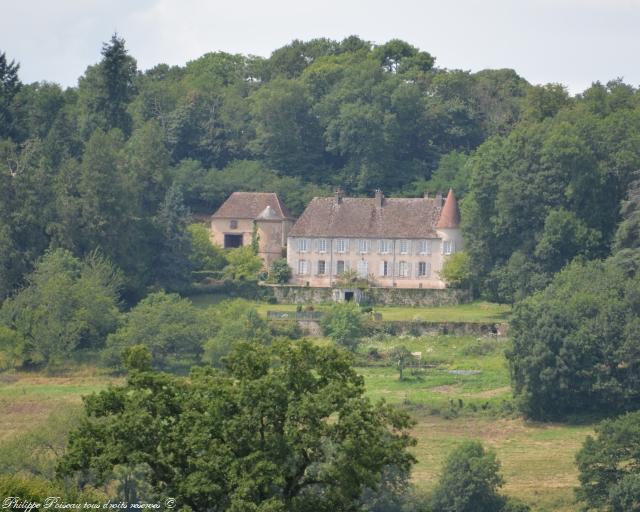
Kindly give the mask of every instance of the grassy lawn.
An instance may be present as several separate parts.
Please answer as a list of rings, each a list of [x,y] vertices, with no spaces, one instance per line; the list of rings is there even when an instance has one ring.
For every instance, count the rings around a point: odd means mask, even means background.
[[[507,320],[510,313],[510,306],[480,301],[453,306],[430,307],[390,306],[374,307],[375,311],[382,314],[382,319],[389,321],[421,321],[444,322],[467,322],[482,323],[503,322]],[[266,317],[267,311],[276,311],[295,312],[297,305],[289,304],[269,304],[258,302],[251,302],[258,311]],[[207,307],[216,304],[225,298],[221,295],[213,294],[202,294],[189,297],[194,304],[199,307]],[[327,309],[329,305],[314,305],[315,309],[321,311]]]
[[[589,426],[573,426],[561,424],[546,424],[528,423],[520,419],[494,419],[479,417],[461,417],[447,420],[441,417],[429,415],[417,415],[413,434],[419,441],[413,452],[418,461],[412,473],[414,484],[425,490],[431,490],[436,483],[444,457],[463,440],[476,439],[495,451],[502,465],[502,474],[506,482],[502,490],[505,494],[521,499],[530,505],[534,511],[572,512],[580,508],[575,504],[573,490],[578,484],[574,458],[585,437],[593,431]]]
[[[532,510],[570,512],[578,508],[574,502],[573,488],[577,485],[577,471],[574,464],[574,457],[586,435],[592,433],[592,427],[527,422],[503,406],[510,403],[511,393],[504,351],[509,342],[503,339],[480,338],[472,336],[426,336],[417,338],[409,336],[379,340],[366,340],[359,349],[360,354],[365,354],[373,347],[383,355],[398,345],[403,345],[413,352],[422,352],[422,362],[435,367],[412,376],[411,370],[405,370],[405,379],[400,382],[398,371],[392,367],[358,367],[358,372],[364,376],[368,394],[374,399],[383,398],[389,402],[407,406],[417,422],[412,432],[419,442],[413,451],[418,461],[413,472],[413,482],[421,489],[428,491],[435,485],[444,459],[451,450],[465,439],[477,439],[496,451],[502,464],[502,473],[506,481],[503,492],[523,500],[532,506]],[[473,370],[481,372],[469,375],[448,373],[452,370]]]
[[[82,396],[87,395],[105,388],[110,384],[120,383],[123,379],[117,379],[106,375],[94,367],[84,367],[73,371],[73,375],[51,376],[42,373],[20,372],[1,376],[0,387],[0,409],[2,413],[0,417],[0,442],[4,439],[38,426],[42,422],[55,410],[62,410],[69,406],[81,404]]]
[[[396,369],[389,361],[387,366],[359,367],[358,371],[364,376],[368,392],[373,398],[383,398],[392,403],[401,403],[435,412],[444,412],[454,404],[454,414],[474,413],[482,411],[495,412],[502,402],[510,399],[509,375],[503,352],[509,343],[506,339],[480,338],[473,336],[425,336],[417,338],[408,336],[383,340],[366,340],[358,350],[363,354],[374,349],[384,357],[394,346],[403,345],[412,352],[421,352],[421,364],[428,368],[409,368],[404,370],[402,382]]]

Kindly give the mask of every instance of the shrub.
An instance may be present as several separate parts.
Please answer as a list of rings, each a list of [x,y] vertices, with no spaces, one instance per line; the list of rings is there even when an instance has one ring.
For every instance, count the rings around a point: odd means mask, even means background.
[[[525,512],[529,510],[529,506],[508,500],[498,493],[498,489],[503,485],[504,481],[500,473],[500,464],[494,452],[485,450],[481,443],[476,441],[466,441],[450,453],[445,462],[440,479],[432,497],[432,512]]]
[[[259,273],[263,266],[261,258],[255,254],[250,246],[246,246],[228,250],[226,254],[228,265],[223,269],[223,274],[226,279],[252,281],[257,281]]]
[[[359,308],[356,304],[349,302],[334,304],[325,315],[321,322],[321,324],[324,334],[329,337],[338,344],[352,351],[355,351],[364,332],[362,321],[362,317]]]
[[[223,269],[227,263],[223,249],[215,245],[211,241],[209,229],[202,224],[190,224],[187,229],[190,234],[191,238],[192,253],[190,257],[195,271],[218,271]]]
[[[273,262],[269,274],[269,281],[274,283],[283,284],[288,283],[290,279],[292,274],[291,269],[288,264],[286,258],[281,258]]]

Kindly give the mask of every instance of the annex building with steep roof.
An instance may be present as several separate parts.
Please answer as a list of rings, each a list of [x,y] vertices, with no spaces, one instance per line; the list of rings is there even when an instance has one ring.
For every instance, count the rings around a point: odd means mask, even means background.
[[[287,261],[293,272],[291,284],[316,287],[334,287],[345,273],[357,274],[359,278],[368,280],[372,286],[406,288],[443,288],[447,285],[440,275],[443,264],[450,255],[462,249],[464,244],[460,228],[460,213],[454,193],[451,189],[445,200],[442,196],[415,198],[385,198],[381,191],[377,191],[374,198],[344,197],[340,191],[334,197],[315,197],[288,233],[287,248]]]
[[[210,228],[211,238],[214,243],[224,248],[235,248],[252,244],[254,231],[258,238],[259,254],[268,269],[275,260],[281,258],[286,245],[288,234],[295,221],[293,217],[276,193],[268,192],[233,192],[211,217]]]

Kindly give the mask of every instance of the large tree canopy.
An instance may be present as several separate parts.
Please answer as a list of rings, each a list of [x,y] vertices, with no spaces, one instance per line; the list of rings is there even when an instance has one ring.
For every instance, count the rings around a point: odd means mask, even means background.
[[[394,468],[406,474],[414,459],[406,450],[413,442],[406,432],[411,423],[406,415],[385,404],[373,404],[364,395],[363,380],[352,367],[351,358],[338,349],[317,347],[305,342],[297,344],[276,344],[271,349],[252,343],[242,344],[228,357],[224,373],[204,368],[194,369],[189,379],[151,372],[133,373],[125,385],[90,396],[86,401],[87,417],[80,428],[71,434],[69,447],[59,466],[60,475],[77,475],[81,483],[107,484],[118,467],[144,466],[156,496],[175,498],[177,506],[184,510],[325,511],[358,509],[358,501],[366,489],[378,487],[384,470]]]

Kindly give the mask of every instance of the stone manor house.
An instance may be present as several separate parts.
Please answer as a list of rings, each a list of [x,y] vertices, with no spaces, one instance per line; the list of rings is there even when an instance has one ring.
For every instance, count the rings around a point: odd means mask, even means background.
[[[224,247],[233,247],[250,244],[255,225],[259,235],[260,253],[268,267],[286,249],[287,261],[292,270],[291,284],[314,287],[333,287],[343,273],[350,272],[378,287],[417,288],[444,288],[446,284],[439,275],[446,257],[463,248],[459,208],[452,189],[445,200],[442,196],[415,198],[385,198],[381,191],[377,191],[374,198],[360,198],[346,197],[339,191],[332,197],[316,197],[309,204],[299,219],[295,221],[274,193],[234,193],[212,217],[211,228],[213,241]]]

